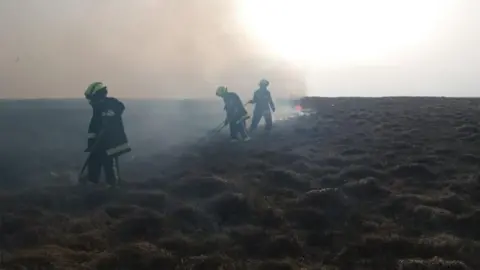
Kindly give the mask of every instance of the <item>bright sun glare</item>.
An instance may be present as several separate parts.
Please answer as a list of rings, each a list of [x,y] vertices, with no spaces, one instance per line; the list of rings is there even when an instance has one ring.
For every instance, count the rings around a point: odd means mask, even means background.
[[[450,6],[451,0],[238,0],[238,13],[240,21],[250,33],[276,55],[311,66],[339,66],[380,61],[390,57],[396,57],[404,51],[409,50],[429,40],[436,33]]]

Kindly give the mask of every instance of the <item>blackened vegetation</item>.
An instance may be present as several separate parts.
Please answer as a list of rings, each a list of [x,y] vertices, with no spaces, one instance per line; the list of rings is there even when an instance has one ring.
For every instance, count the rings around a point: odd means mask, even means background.
[[[136,269],[264,269],[273,270],[316,269],[320,270],[361,269],[480,269],[480,179],[478,175],[480,156],[479,128],[474,123],[480,123],[479,100],[426,98],[340,99],[310,99],[304,100],[303,106],[318,113],[278,124],[268,136],[259,131],[254,140],[245,144],[231,144],[218,141],[195,147],[195,151],[169,159],[166,153],[144,165],[139,163],[124,189],[113,191],[96,188],[82,190],[72,187],[39,188],[0,195],[2,269]],[[12,177],[19,169],[13,166],[3,166],[3,177]]]

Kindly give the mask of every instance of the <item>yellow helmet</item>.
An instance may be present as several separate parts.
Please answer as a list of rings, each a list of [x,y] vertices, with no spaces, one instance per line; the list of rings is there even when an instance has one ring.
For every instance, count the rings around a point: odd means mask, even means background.
[[[265,86],[265,87],[269,86],[269,81],[265,79],[262,79],[261,81],[260,79],[259,86]]]
[[[87,99],[90,99],[98,93],[102,91],[103,90],[104,90],[106,94],[106,90],[107,86],[101,82],[94,82],[88,86],[84,94]]]
[[[225,86],[219,86],[216,91],[216,95],[220,97],[221,97],[227,93],[228,91],[227,87]]]

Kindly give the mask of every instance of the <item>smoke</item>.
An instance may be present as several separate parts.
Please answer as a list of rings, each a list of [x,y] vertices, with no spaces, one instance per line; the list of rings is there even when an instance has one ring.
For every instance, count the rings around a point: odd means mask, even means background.
[[[0,98],[26,98],[81,97],[86,86],[93,81],[100,80],[109,85],[111,92],[120,97],[146,98],[150,97],[207,98],[212,97],[216,86],[220,84],[228,85],[234,91],[250,95],[260,78],[267,77],[273,82],[272,87],[279,96],[285,96],[304,87],[302,72],[289,64],[275,59],[260,57],[264,52],[236,21],[234,0],[145,0],[139,1],[117,0],[52,0],[48,1],[32,0],[17,1],[13,0],[0,1]]]

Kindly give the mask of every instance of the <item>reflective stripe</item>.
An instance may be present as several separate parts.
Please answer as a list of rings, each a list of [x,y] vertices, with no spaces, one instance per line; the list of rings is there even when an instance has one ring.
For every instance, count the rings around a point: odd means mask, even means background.
[[[111,148],[106,151],[107,155],[114,155],[124,151],[130,150],[130,147],[128,143],[124,143],[126,144],[123,144],[113,148]]]
[[[107,112],[103,112],[102,115],[103,116],[115,116],[115,112],[112,110],[108,110]]]
[[[91,139],[96,137],[96,134],[94,133],[88,133],[88,139]]]
[[[249,115],[245,115],[243,116],[238,120],[236,122],[237,124],[242,122],[243,121],[244,121],[250,118],[250,116]]]

